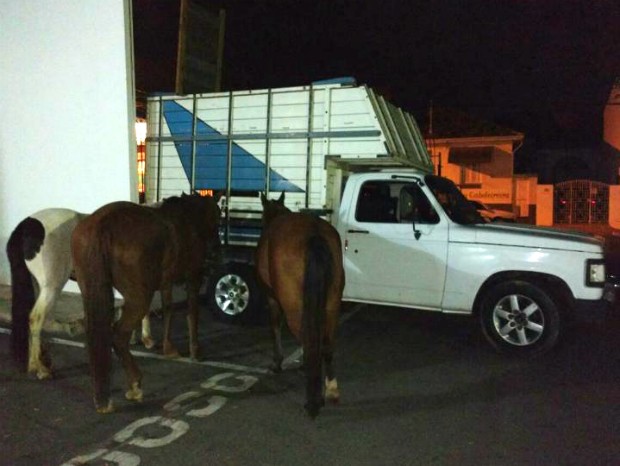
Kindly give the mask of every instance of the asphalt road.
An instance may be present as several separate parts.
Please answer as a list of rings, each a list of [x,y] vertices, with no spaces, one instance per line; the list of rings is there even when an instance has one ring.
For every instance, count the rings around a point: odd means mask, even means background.
[[[94,413],[85,349],[56,342],[50,346],[55,367],[55,380],[41,382],[15,371],[8,358],[8,335],[0,333],[0,465],[52,465],[87,464],[202,465],[388,465],[529,465],[534,464],[613,465],[620,459],[620,372],[619,349],[620,319],[617,315],[604,325],[579,325],[566,334],[562,345],[548,355],[531,360],[512,359],[493,353],[466,319],[437,316],[401,309],[367,307],[344,313],[335,360],[342,398],[339,405],[326,406],[315,421],[308,420],[303,410],[304,382],[296,363],[297,345],[288,337],[285,342],[290,367],[278,376],[267,371],[271,358],[271,339],[267,327],[235,327],[203,319],[200,336],[208,360],[202,364],[156,359],[153,352],[136,347],[143,355],[137,361],[144,373],[145,401],[135,405],[123,400],[124,375],[117,363],[112,385],[117,412],[106,416]],[[182,316],[177,316],[175,335],[181,350],[185,342]],[[154,321],[154,335],[161,335],[160,323]]]

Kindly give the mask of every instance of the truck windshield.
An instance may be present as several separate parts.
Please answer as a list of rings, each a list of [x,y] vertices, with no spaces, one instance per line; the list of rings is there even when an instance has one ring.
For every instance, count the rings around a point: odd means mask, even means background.
[[[452,181],[448,179],[434,175],[426,175],[425,181],[447,214],[454,222],[465,225],[469,224],[486,223],[472,204],[466,198]]]

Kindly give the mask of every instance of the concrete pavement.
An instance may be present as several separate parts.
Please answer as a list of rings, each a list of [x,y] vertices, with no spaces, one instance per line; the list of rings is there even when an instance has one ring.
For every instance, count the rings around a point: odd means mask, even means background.
[[[77,292],[63,291],[60,297],[57,301],[52,311],[47,315],[43,326],[43,330],[48,332],[61,333],[71,336],[76,336],[84,334],[84,314],[81,294]],[[0,284],[0,324],[9,327],[11,323],[11,308],[12,294],[10,285]],[[187,298],[183,287],[174,286],[173,291],[173,306],[182,303]],[[161,308],[161,299],[159,293],[156,293],[151,304],[150,311],[159,311]],[[123,301],[119,294],[116,294],[115,301],[115,306],[117,309],[122,307]]]
[[[67,334],[71,336],[76,336],[84,333],[84,315],[81,295],[77,293],[63,292],[60,297],[51,313],[47,316],[43,327],[43,331]],[[11,320],[11,287],[7,285],[0,285],[0,324],[10,326]]]

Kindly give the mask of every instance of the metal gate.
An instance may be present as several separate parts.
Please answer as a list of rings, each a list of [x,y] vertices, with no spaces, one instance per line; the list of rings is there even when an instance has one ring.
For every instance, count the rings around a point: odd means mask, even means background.
[[[559,224],[591,224],[608,223],[609,201],[609,185],[599,182],[584,180],[575,180],[556,184],[554,190],[554,223]]]

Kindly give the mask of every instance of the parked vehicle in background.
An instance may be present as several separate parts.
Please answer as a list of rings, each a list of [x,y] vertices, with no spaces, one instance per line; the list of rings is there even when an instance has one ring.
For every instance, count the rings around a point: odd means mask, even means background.
[[[285,203],[292,210],[323,216],[337,228],[342,241],[346,282],[343,300],[474,316],[488,340],[498,350],[521,355],[541,354],[556,345],[566,323],[576,316],[604,316],[615,293],[607,281],[602,241],[592,235],[538,228],[531,225],[485,221],[452,181],[433,174],[434,168],[422,135],[413,117],[383,99],[371,89],[348,81],[289,88],[211,93],[182,96],[167,95],[148,97],[146,200],[151,203],[185,191],[224,192],[222,228],[223,264],[207,285],[207,297],[217,317],[229,321],[243,321],[264,310],[254,268],[255,247],[260,234],[262,209],[258,193],[267,192],[272,198],[286,192]]]
[[[498,209],[494,209],[479,201],[475,200],[469,200],[473,205],[481,216],[486,220],[492,222],[499,221],[512,222],[516,222],[516,216],[514,212]]]

